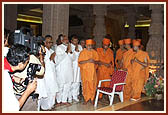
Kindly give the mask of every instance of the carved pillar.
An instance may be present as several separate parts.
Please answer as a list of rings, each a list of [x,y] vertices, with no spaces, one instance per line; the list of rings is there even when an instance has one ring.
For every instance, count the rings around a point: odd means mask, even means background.
[[[44,4],[43,7],[43,20],[42,31],[42,35],[44,36],[48,34],[52,35],[53,37],[53,42],[55,43],[57,38],[58,38],[59,33],[60,34],[64,34],[68,36],[69,19],[69,5],[67,4],[63,5],[62,3],[62,5],[58,4]]]
[[[133,9],[129,8],[127,10],[127,17],[126,15],[127,19],[127,22],[129,26],[128,32],[128,36],[126,36],[132,39],[136,38],[135,37],[135,23],[136,25],[135,11]]]
[[[164,59],[164,40],[163,36],[164,32],[163,23],[163,5],[151,5],[153,4],[149,5],[150,10],[152,10],[151,18],[152,22],[151,20],[151,26],[150,26],[148,31],[150,36],[149,40],[147,44],[147,51],[149,54],[151,60],[155,60],[155,65],[156,65],[160,66],[160,70],[161,68],[161,62],[165,62],[163,61]],[[159,69],[157,73],[161,74]]]
[[[14,31],[16,28],[17,30],[17,4],[5,4],[4,7],[4,27],[9,30]]]
[[[95,24],[93,32],[94,37],[96,41],[96,45],[97,47],[101,47],[102,41],[106,33],[105,26],[105,21],[106,11],[107,13],[106,5],[93,5],[93,13],[95,16]]]

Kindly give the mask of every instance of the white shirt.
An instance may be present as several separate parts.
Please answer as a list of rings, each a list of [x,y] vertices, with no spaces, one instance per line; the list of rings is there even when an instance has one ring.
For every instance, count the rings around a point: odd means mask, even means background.
[[[62,44],[58,46],[57,45],[56,54],[56,59],[55,57],[56,66],[57,80],[58,80],[60,84],[64,84],[66,83],[73,82],[73,67],[74,55],[69,53],[67,54],[65,51],[67,50],[67,46],[63,44]]]
[[[74,53],[75,57],[74,61],[73,62],[73,67],[74,75],[73,82],[81,82],[81,80],[80,67],[78,65],[78,61],[79,55],[82,50],[82,49],[81,45],[78,45],[79,52],[76,52],[75,49],[75,45],[71,44],[72,52]]]
[[[9,74],[8,71],[9,70],[4,70],[3,80],[2,84],[3,83],[2,93],[3,95],[2,101],[3,103],[2,108],[3,112],[7,112],[11,111],[9,112],[15,111],[19,111],[20,107],[19,106],[19,102],[15,96],[13,88],[13,84]]]
[[[48,50],[45,46],[46,54],[44,58],[45,66],[45,71],[44,78],[47,91],[47,94],[51,95],[55,95],[56,93],[57,91],[58,93],[58,88],[57,81],[56,77],[55,64],[52,59],[51,61],[50,58],[50,57],[53,52],[54,54],[54,51],[52,49]]]

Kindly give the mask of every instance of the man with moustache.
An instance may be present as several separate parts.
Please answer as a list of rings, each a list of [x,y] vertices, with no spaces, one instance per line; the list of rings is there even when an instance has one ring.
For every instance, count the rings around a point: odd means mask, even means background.
[[[56,56],[55,60],[56,64],[56,69],[58,84],[59,90],[57,96],[57,102],[59,106],[61,103],[65,105],[69,105],[70,103],[67,102],[69,93],[71,86],[71,85],[73,81],[73,66],[74,56],[71,48],[71,44],[69,42],[68,37],[64,35],[61,39],[62,44],[57,47],[56,52]]]

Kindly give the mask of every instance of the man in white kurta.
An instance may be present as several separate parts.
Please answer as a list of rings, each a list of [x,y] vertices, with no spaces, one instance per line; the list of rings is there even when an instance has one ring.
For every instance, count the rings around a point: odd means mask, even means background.
[[[78,102],[79,101],[78,97],[79,93],[80,85],[81,80],[80,69],[78,65],[78,59],[79,55],[82,50],[82,49],[81,45],[78,45],[78,38],[75,36],[73,36],[71,41],[71,45],[72,51],[75,56],[75,58],[73,62],[73,71],[74,73],[73,80],[70,91],[68,99],[68,102],[72,102],[72,100],[74,100]]]
[[[46,54],[44,58],[45,67],[45,71],[44,78],[43,78],[45,83],[45,87],[47,91],[47,97],[43,98],[40,99],[40,104],[42,109],[45,110],[52,109],[52,108],[55,103],[56,94],[58,91],[58,87],[56,77],[55,64],[54,59],[56,54],[55,53],[51,48],[52,44],[52,37],[48,35],[45,38],[45,46]]]
[[[68,96],[72,82],[73,82],[73,61],[74,56],[73,54],[70,46],[71,46],[67,37],[65,36],[63,36],[62,41],[61,39],[62,43],[62,44],[58,46],[57,47],[56,52],[56,56],[55,60],[56,64],[56,70],[58,83],[59,91],[57,95],[57,103],[60,104],[60,103],[65,104],[70,104],[68,103],[67,102]]]

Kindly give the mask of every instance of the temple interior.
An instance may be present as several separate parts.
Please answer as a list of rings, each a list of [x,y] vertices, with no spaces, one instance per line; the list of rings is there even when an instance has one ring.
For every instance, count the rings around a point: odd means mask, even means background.
[[[139,3],[135,4],[121,3],[115,3],[111,2],[104,4],[96,4],[92,3],[80,4],[81,3],[73,4],[56,4],[58,3],[46,4],[39,3],[31,4],[16,4],[4,3],[4,15],[3,19],[4,27],[5,28],[11,31],[17,30],[24,26],[27,27],[32,28],[35,36],[44,36],[48,34],[53,35],[53,41],[55,44],[59,34],[64,34],[68,36],[75,34],[77,35],[79,39],[86,39],[90,37],[94,38],[96,42],[96,47],[101,47],[102,40],[104,36],[108,36],[111,40],[111,46],[115,51],[118,47],[118,40],[126,38],[137,39],[141,39],[141,42],[144,47],[144,51],[148,52],[150,59],[150,73],[166,78],[164,70],[165,63],[164,62],[164,49],[166,40],[164,35],[165,31],[164,27],[165,25],[165,9],[166,5],[162,3],[155,4]],[[105,111],[103,112],[110,111],[165,111],[165,91],[162,98],[163,99],[159,100],[155,98],[148,97],[144,95],[141,101],[133,102],[125,102],[121,103],[118,97],[119,96],[115,96],[113,105],[109,107],[109,101],[104,99],[99,101],[96,109],[92,104],[82,105],[83,99],[82,95],[80,98],[81,102],[75,102],[68,106],[67,105],[56,107],[48,111]]]

